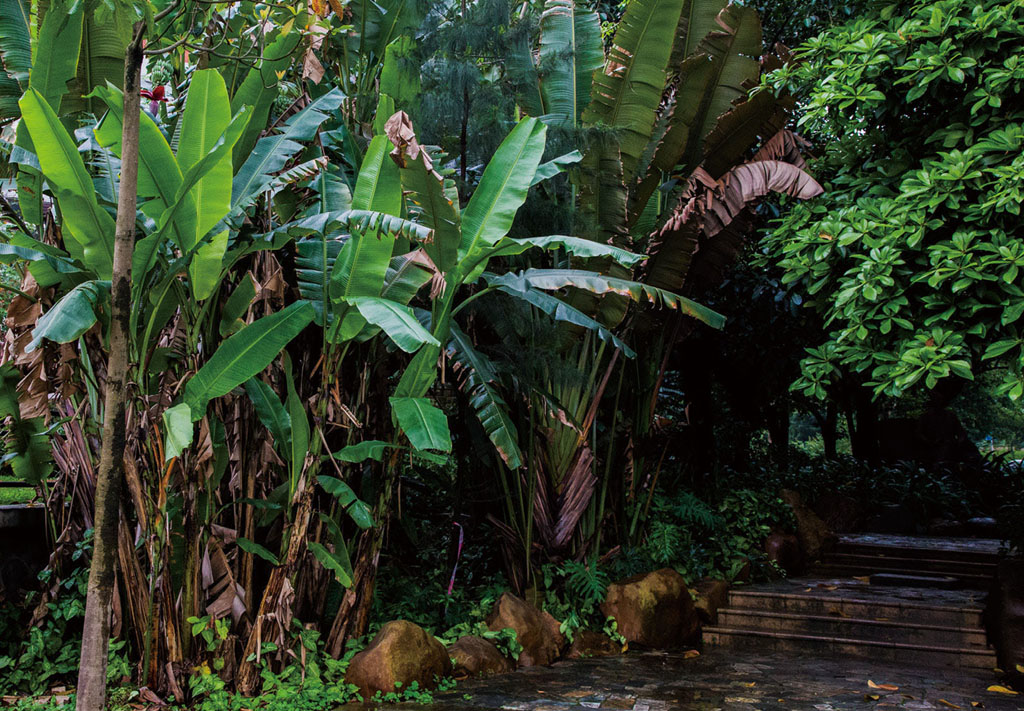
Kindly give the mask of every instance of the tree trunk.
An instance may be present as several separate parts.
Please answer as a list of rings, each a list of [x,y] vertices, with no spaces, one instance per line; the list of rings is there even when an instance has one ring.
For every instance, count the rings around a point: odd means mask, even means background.
[[[135,233],[140,107],[140,75],[143,56],[141,40],[143,33],[141,24],[135,28],[134,40],[128,46],[125,57],[121,179],[118,197],[112,271],[110,349],[107,372],[101,457],[96,482],[93,553],[88,584],[76,703],[76,711],[103,711],[104,707],[111,604],[114,586],[114,565],[118,550],[119,502],[126,434],[125,386],[128,366],[128,341],[131,287],[131,264]]]

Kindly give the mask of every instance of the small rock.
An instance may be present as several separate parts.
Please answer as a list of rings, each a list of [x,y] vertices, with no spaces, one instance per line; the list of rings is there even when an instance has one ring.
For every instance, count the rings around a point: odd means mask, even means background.
[[[491,641],[478,636],[462,636],[448,649],[448,653],[453,662],[453,676],[459,680],[473,676],[483,676],[510,672],[514,670],[514,665],[511,660],[505,657]]]
[[[548,665],[560,656],[565,644],[565,639],[559,630],[561,624],[549,614],[530,605],[520,598],[506,592],[496,602],[486,621],[488,628],[494,631],[510,628],[516,631],[518,642],[523,648],[518,660],[519,666]]]
[[[357,686],[364,700],[368,700],[378,691],[386,693],[396,690],[396,683],[401,683],[400,689],[407,689],[414,680],[423,689],[435,689],[437,680],[451,673],[451,665],[447,650],[438,640],[414,623],[406,621],[392,621],[384,625],[367,648],[353,657],[346,674],[346,681]]]
[[[655,648],[668,648],[681,646],[694,639],[699,629],[699,619],[691,596],[681,575],[672,569],[666,568],[651,573],[641,574],[610,584],[606,599],[601,608],[604,615],[616,618],[619,633],[628,641]]]
[[[606,635],[588,630],[580,629],[575,632],[573,641],[566,655],[568,659],[611,656],[622,654],[622,646],[614,641]]]
[[[710,578],[704,578],[696,584],[695,589],[697,596],[694,604],[702,624],[716,624],[718,610],[727,604],[729,585],[727,581]]]
[[[790,506],[796,520],[796,533],[807,559],[812,562],[818,560],[834,546],[836,538],[825,523],[814,512],[810,507],[804,504],[799,494],[792,490],[783,490],[780,497]]]
[[[776,531],[770,534],[765,541],[764,548],[768,560],[776,562],[787,574],[793,576],[801,574],[804,568],[804,557],[800,542],[797,536]]]

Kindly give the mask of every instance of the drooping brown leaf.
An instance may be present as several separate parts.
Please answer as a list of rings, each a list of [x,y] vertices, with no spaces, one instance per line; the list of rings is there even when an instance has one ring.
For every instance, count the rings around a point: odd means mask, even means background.
[[[810,142],[786,129],[782,129],[765,142],[753,157],[752,161],[776,160],[783,161],[803,170],[807,168],[804,154],[810,150],[811,146]]]

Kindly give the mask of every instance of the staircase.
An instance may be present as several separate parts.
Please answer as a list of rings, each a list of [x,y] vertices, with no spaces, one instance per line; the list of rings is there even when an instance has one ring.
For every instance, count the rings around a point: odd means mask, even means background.
[[[941,587],[953,589],[987,590],[994,574],[998,557],[998,541],[986,539],[941,539],[922,537],[866,535],[843,535],[837,543],[834,552],[812,571],[816,576],[838,578],[865,576],[880,576],[882,584],[899,584],[899,578],[912,578],[910,586]]]
[[[841,538],[834,553],[813,572],[820,577],[792,579],[730,591],[727,605],[718,611],[716,624],[703,630],[705,647],[760,649],[777,652],[798,652],[826,656],[853,656],[881,661],[990,670],[997,665],[994,651],[988,647],[982,619],[984,594],[994,568],[998,542],[973,539],[963,541],[884,536],[849,536]]]

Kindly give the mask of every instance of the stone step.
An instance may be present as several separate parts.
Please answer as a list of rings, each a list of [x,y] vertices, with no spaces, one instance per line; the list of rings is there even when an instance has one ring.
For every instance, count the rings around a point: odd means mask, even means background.
[[[961,648],[854,639],[782,632],[728,628],[720,626],[704,628],[703,641],[705,645],[728,649],[749,649],[753,647],[764,651],[811,654],[825,656],[869,658],[880,662],[905,663],[912,661],[915,665],[980,669],[991,669],[997,666],[995,653],[991,650],[975,648]]]
[[[719,610],[717,626],[724,628],[769,631],[825,637],[877,641],[941,647],[987,649],[987,640],[984,630],[977,627],[954,627],[887,620],[772,612],[728,608]]]
[[[998,561],[999,542],[980,539],[975,540],[967,539],[959,545],[947,540],[922,537],[890,537],[840,536],[833,551],[837,554],[847,554],[892,557],[915,559],[930,559],[951,560],[969,562],[994,563]]]
[[[824,577],[847,578],[867,576],[877,573],[898,573],[909,576],[913,576],[926,578],[938,575],[951,577],[960,582],[963,588],[978,590],[987,590],[991,584],[992,575],[966,572],[958,572],[954,570],[939,571],[907,567],[889,563],[886,558],[876,558],[874,564],[851,564],[835,563],[827,561],[817,566],[813,570],[814,574]]]
[[[808,593],[785,593],[774,591],[740,590],[730,590],[727,608],[822,616],[834,616],[861,619],[883,619],[892,621],[953,627],[980,628],[983,624],[981,607],[972,605],[936,605],[881,598],[873,598],[867,593],[845,593],[844,596]]]
[[[904,555],[882,554],[874,555],[861,553],[837,551],[826,558],[825,563],[860,567],[866,569],[882,566],[887,569],[932,571],[949,575],[966,574],[990,576],[994,574],[996,567],[996,560],[959,560],[938,555],[926,557],[908,557]]]

